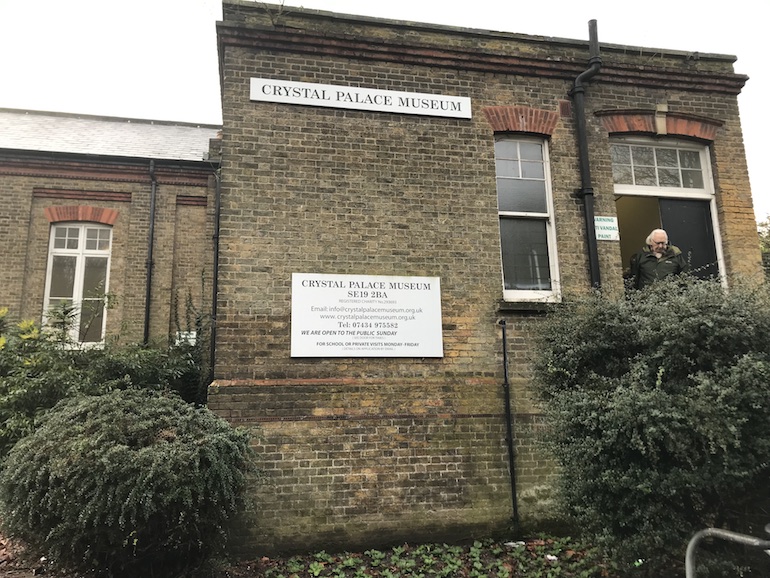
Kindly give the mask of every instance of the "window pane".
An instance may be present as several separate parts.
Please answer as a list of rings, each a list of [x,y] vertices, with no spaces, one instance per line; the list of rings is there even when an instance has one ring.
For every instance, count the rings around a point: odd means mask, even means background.
[[[547,208],[545,182],[541,180],[503,179],[497,179],[499,211],[524,212],[547,213]]]
[[[54,231],[54,248],[66,248],[66,228],[62,227],[56,227]]]
[[[659,182],[661,187],[681,187],[680,178],[678,169],[663,168],[658,171]]]
[[[521,161],[522,177],[524,178],[541,179],[545,179],[544,165],[542,161]]]
[[[81,314],[79,328],[79,342],[100,342],[102,339],[102,330],[104,311],[104,301],[101,299],[89,299],[83,301],[81,305]]]
[[[656,186],[657,182],[655,169],[652,167],[634,167],[634,176],[635,184],[641,186]]]
[[[686,188],[696,188],[700,189],[704,188],[703,174],[701,170],[683,170],[682,173],[683,186]]]
[[[111,231],[109,229],[89,228],[86,231],[86,250],[109,250],[110,236]]]
[[[61,298],[72,299],[73,295],[77,258],[74,256],[54,256],[52,264],[50,289],[49,296],[52,298]]]
[[[632,152],[633,164],[636,166],[644,165],[645,166],[654,166],[654,153],[652,147],[632,147]]]
[[[514,160],[506,160],[496,159],[496,173],[498,177],[520,177],[519,170],[519,166],[518,161]]]
[[[631,162],[630,149],[627,145],[611,145],[611,157],[613,165],[618,164],[630,165]]]
[[[658,166],[671,167],[678,167],[678,160],[677,153],[676,149],[657,148],[656,153],[657,162]]]
[[[519,159],[518,148],[518,143],[515,141],[505,140],[501,140],[495,142],[495,152],[496,158],[507,159]]]
[[[94,250],[97,245],[97,240],[98,230],[90,228],[86,230],[86,250]]]
[[[79,229],[70,227],[71,228],[67,228],[67,240],[66,249],[79,249]]]
[[[520,159],[543,161],[543,155],[542,144],[538,143],[530,142],[520,142]]]
[[[54,247],[60,249],[78,249],[79,232],[79,228],[59,226],[54,229]]]
[[[615,184],[633,184],[633,180],[631,168],[630,166],[617,165],[613,165],[613,180]]]
[[[101,297],[105,292],[107,268],[107,258],[101,257],[86,257],[85,264],[82,298],[88,298]]]
[[[700,158],[700,154],[696,151],[689,151],[681,150],[679,152],[680,156],[680,160],[682,168],[701,169]]]
[[[502,256],[504,276],[504,286],[506,290],[551,290],[550,270],[545,221],[520,219],[500,218]]]
[[[111,230],[101,229],[98,236],[98,243],[97,250],[110,250],[111,238]]]

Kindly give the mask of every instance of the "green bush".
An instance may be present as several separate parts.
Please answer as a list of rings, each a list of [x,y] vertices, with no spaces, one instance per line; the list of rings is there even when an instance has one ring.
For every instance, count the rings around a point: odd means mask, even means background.
[[[200,394],[201,370],[195,347],[187,344],[169,347],[152,347],[139,344],[113,345],[108,343],[103,349],[79,350],[71,354],[71,358],[83,372],[83,383],[92,384],[91,389],[98,388],[104,391],[129,387],[174,391],[189,403],[201,403]]]
[[[74,392],[87,390],[89,386],[83,378],[83,371],[73,363],[73,352],[64,350],[46,335],[33,322],[24,322],[12,327],[6,327],[4,310],[0,315],[0,457],[4,456],[17,440],[32,432],[35,426],[35,417],[39,411],[53,407],[58,401]]]
[[[240,509],[240,499],[251,461],[247,432],[233,428],[204,408],[194,408],[177,397],[144,390],[120,390],[103,395],[66,399],[46,414],[36,431],[16,444],[7,457],[0,472],[0,517],[6,532],[25,541],[35,551],[44,553],[63,566],[82,571],[94,570],[108,576],[172,576],[205,563],[224,549],[229,521]]]
[[[668,575],[682,567],[687,540],[698,530],[714,526],[745,532],[764,538],[762,528],[770,519],[766,509],[770,468],[770,302],[766,288],[734,287],[727,291],[716,281],[673,279],[615,299],[599,294],[578,298],[558,308],[544,323],[535,370],[548,429],[548,440],[562,468],[562,494],[568,511],[588,534],[610,548],[634,572],[653,576]]]
[[[34,430],[37,417],[62,399],[78,395],[92,395],[130,387],[175,391],[187,401],[193,403],[201,401],[200,393],[202,380],[199,349],[186,344],[169,348],[108,344],[102,348],[78,349],[62,342],[61,332],[43,330],[33,322],[27,321],[9,327],[6,321],[7,309],[0,312],[0,460],[10,449],[14,443]]]

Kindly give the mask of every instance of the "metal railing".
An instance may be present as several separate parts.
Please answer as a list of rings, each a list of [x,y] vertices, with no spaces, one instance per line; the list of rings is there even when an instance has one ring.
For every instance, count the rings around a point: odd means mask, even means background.
[[[699,542],[710,537],[723,539],[744,545],[761,549],[766,550],[770,549],[770,540],[766,540],[726,530],[715,528],[709,528],[697,532],[690,540],[687,547],[685,560],[686,578],[695,578],[695,565],[694,558],[695,550]],[[765,532],[770,534],[770,523],[765,526]]]

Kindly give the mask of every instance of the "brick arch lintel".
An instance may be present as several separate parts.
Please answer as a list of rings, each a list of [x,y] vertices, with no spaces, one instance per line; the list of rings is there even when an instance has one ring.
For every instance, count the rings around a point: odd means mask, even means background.
[[[551,136],[555,130],[558,119],[558,113],[526,106],[493,106],[483,108],[482,111],[494,132],[521,132]]]
[[[715,141],[717,130],[723,125],[722,121],[690,115],[665,111],[641,110],[610,110],[595,112],[596,116],[600,117],[603,127],[611,134],[633,133],[638,134],[651,134],[662,136],[688,137],[710,142]]]
[[[112,226],[117,220],[119,213],[117,210],[84,205],[80,206],[57,206],[47,207],[43,210],[47,219],[50,223],[69,221],[77,221],[94,222]]]

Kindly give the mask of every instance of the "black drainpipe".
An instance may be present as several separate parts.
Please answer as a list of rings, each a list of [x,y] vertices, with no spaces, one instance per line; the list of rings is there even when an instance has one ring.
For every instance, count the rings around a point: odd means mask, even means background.
[[[596,20],[589,20],[589,68],[580,74],[575,80],[574,85],[570,93],[574,103],[574,111],[577,130],[579,159],[581,176],[581,187],[576,196],[583,200],[591,283],[592,288],[601,289],[601,283],[598,256],[598,250],[595,230],[594,195],[590,171],[585,114],[585,84],[599,72],[602,63],[599,51]]]
[[[145,345],[149,344],[150,322],[151,298],[153,266],[153,254],[156,204],[157,182],[155,172],[155,163],[151,159],[150,164],[151,190],[148,243],[146,265],[147,273],[146,280],[145,303],[144,333],[143,344]]]
[[[503,362],[504,374],[504,378],[503,385],[505,397],[506,437],[511,485],[512,509],[513,507],[512,519],[515,531],[519,526],[519,514],[518,510],[514,444],[513,429],[513,416],[511,406],[511,401],[510,386],[508,368],[506,321],[503,319],[498,322],[502,328]]]
[[[210,345],[209,376],[208,383],[214,382],[214,374],[216,359],[217,314],[218,292],[219,243],[220,229],[221,197],[221,169],[217,169],[214,174],[215,178],[215,206],[214,223],[213,246],[213,269],[212,292],[211,319]]]

